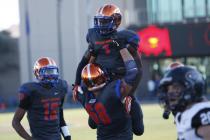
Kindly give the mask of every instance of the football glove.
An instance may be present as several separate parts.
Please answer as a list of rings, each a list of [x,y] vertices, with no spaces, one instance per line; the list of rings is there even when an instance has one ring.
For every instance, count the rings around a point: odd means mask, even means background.
[[[73,100],[76,101],[77,101],[77,94],[79,93],[83,94],[82,88],[78,85],[76,85],[72,84],[73,88],[72,90],[73,92]]]
[[[126,96],[123,100],[122,103],[124,104],[126,112],[129,114],[131,110],[131,104],[132,98],[130,96]]]

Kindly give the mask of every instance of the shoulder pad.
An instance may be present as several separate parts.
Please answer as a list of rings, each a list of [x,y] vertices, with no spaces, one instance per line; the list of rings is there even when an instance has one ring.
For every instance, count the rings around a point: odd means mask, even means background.
[[[86,40],[88,43],[92,43],[91,42],[92,39],[91,39],[94,34],[96,34],[96,29],[92,28],[89,28],[86,36]]]
[[[31,92],[36,85],[36,83],[34,82],[27,82],[29,83],[24,83],[21,87],[20,85],[19,92],[20,93],[30,95],[31,93]]]
[[[122,31],[118,31],[118,34],[119,38],[123,38],[128,42],[126,43],[130,43],[138,46],[140,40],[138,35],[133,31],[129,30],[120,30]]]
[[[63,80],[59,79],[58,86],[59,90],[61,90],[65,95],[68,91],[68,84],[66,80]]]

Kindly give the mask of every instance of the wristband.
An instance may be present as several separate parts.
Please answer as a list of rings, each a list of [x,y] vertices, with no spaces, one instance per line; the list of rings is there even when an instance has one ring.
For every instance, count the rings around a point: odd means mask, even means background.
[[[62,134],[63,132],[64,137],[70,136],[70,133],[68,129],[68,126],[62,126],[61,128]]]

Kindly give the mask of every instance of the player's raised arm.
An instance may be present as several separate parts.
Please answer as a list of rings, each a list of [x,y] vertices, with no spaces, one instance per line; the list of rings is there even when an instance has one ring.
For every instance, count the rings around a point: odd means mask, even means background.
[[[80,62],[79,63],[79,64],[76,71],[76,77],[75,82],[73,86],[73,100],[76,101],[77,99],[76,100],[76,95],[78,91],[78,88],[80,84],[81,80],[81,74],[82,70],[86,64],[88,64],[89,61],[91,57],[91,53],[90,53],[89,49],[87,49]]]
[[[134,59],[134,60],[136,63],[138,72],[137,73],[135,80],[135,84],[133,86],[132,91],[131,89],[130,93],[132,96],[135,92],[141,80],[143,74],[142,65],[142,61],[140,53],[134,48],[130,46],[132,45],[128,45],[127,50],[128,48],[128,50],[131,54]]]
[[[90,39],[89,30],[86,37],[86,40],[88,44],[88,48],[85,52],[77,68],[76,75],[76,77],[73,90],[73,95],[75,95],[77,91],[78,86],[80,85],[81,79],[81,74],[82,70],[86,64],[87,65],[90,61],[95,61],[92,59],[95,59],[96,55],[96,53],[94,49],[94,47],[91,42]],[[76,99],[75,97],[74,100]]]
[[[87,63],[88,65],[88,63],[90,59],[91,55],[89,51],[90,50],[86,50],[86,51],[78,65],[76,73],[75,85],[80,85],[81,79],[81,72],[83,68]]]
[[[122,85],[121,92],[122,96],[124,96],[128,95],[128,94],[132,88],[133,85],[135,81],[136,76],[138,72],[137,66],[136,63],[131,55],[127,49],[128,48],[124,48],[120,50],[120,53],[125,65],[126,71],[125,77],[124,75],[122,82],[123,80]]]

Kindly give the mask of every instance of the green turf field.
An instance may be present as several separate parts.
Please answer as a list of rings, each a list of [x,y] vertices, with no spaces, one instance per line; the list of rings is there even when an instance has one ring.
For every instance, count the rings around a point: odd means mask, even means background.
[[[176,130],[174,125],[172,116],[171,115],[170,120],[163,120],[161,116],[162,116],[162,110],[159,105],[149,105],[145,104],[147,105],[142,105],[143,112],[144,114],[145,132],[143,136],[139,137],[134,136],[134,140],[175,140],[176,138]],[[64,111],[66,122],[69,124],[72,137],[73,140],[95,140],[96,138],[96,134],[95,130],[92,130],[88,127],[87,122],[87,113],[82,109],[68,109]],[[4,113],[0,114],[0,140],[21,140],[21,138],[16,134],[11,125],[11,121],[12,119],[13,113]],[[23,122],[22,122],[24,126],[28,129],[28,124],[26,120],[26,118],[24,118]]]

